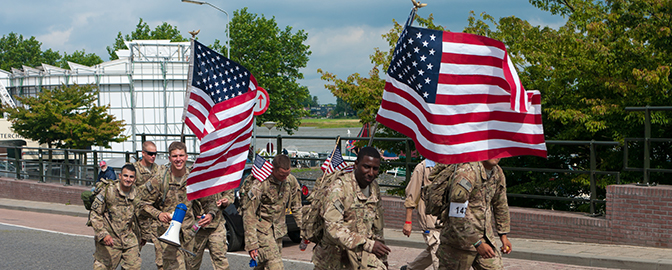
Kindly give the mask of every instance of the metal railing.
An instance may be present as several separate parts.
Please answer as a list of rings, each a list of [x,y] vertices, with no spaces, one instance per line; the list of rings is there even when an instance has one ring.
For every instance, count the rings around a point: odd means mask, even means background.
[[[0,158],[0,175],[20,179],[36,179],[42,182],[58,182],[68,186],[74,183],[81,185],[91,185],[98,177],[99,168],[98,163],[101,159],[122,158],[127,162],[135,162],[141,150],[130,152],[63,149],[38,148],[0,145],[0,148],[13,149],[14,153],[24,153],[20,158]],[[672,173],[672,169],[655,169],[649,168],[647,150],[645,153],[644,168],[634,168],[628,166],[628,142],[636,141],[659,142],[672,142],[672,139],[634,138],[628,138],[623,145],[619,142],[605,141],[546,141],[547,145],[587,145],[589,149],[589,170],[575,170],[548,168],[510,167],[502,167],[506,171],[521,171],[550,173],[588,174],[590,179],[590,191],[589,198],[574,198],[528,194],[507,193],[509,197],[520,198],[565,201],[590,203],[590,213],[595,215],[596,209],[595,205],[606,201],[596,198],[597,191],[596,175],[602,175],[615,176],[619,184],[622,171],[602,171],[597,169],[596,160],[598,156],[595,150],[595,146],[602,145],[614,148],[621,148],[624,154],[623,171],[643,171],[645,176],[650,172]],[[257,135],[257,139],[276,139],[277,150],[281,150],[284,142],[292,140],[319,140],[332,141],[327,144],[337,143],[340,148],[341,140],[370,140],[370,137],[309,136],[271,136]],[[384,163],[394,167],[402,166],[406,168],[406,180],[410,180],[410,173],[417,163],[411,160],[411,156],[407,155],[405,159],[393,161],[384,161]],[[138,134],[143,142],[154,137],[175,137],[184,142],[186,138],[194,135],[166,134]],[[374,141],[397,141],[406,145],[407,153],[411,152],[408,138],[385,138],[373,137]],[[301,157],[291,157],[296,161],[321,164],[327,158]],[[389,188],[403,188],[399,185],[380,185]],[[304,181],[314,181],[317,179],[303,178],[298,179]],[[648,178],[644,176],[644,184],[649,185]],[[190,156],[197,157],[198,153],[190,152]]]

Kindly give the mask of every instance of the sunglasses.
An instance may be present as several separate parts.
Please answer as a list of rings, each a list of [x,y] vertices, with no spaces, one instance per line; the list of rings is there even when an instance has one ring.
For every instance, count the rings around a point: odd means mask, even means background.
[[[155,152],[146,151],[144,152],[151,156],[156,156],[157,154],[156,150]]]

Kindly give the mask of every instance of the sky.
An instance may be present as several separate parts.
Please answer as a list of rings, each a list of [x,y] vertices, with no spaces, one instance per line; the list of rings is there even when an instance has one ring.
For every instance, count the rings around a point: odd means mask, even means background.
[[[105,1],[77,0],[27,0],[23,1],[4,1],[0,14],[0,35],[6,35],[12,32],[23,35],[25,39],[33,36],[42,43],[42,50],[51,49],[70,54],[76,50],[97,54],[105,61],[110,59],[105,47],[112,45],[119,31],[124,35],[133,31],[141,17],[152,29],[164,22],[176,26],[184,37],[189,37],[188,31],[200,29],[199,41],[210,45],[217,39],[224,41],[227,18],[225,14],[210,6],[184,3],[179,0],[127,0]],[[393,20],[404,23],[412,7],[411,0],[342,0],[334,1],[278,0],[251,0],[239,1],[207,0],[211,4],[224,10],[232,17],[234,11],[247,7],[248,12],[275,19],[281,29],[290,26],[295,31],[302,29],[308,33],[307,43],[312,51],[307,67],[301,70],[305,78],[298,83],[308,87],[312,96],[317,96],[320,104],[335,103],[336,99],[324,86],[327,82],[320,79],[317,69],[332,73],[343,79],[356,72],[366,77],[372,66],[369,57],[376,48],[389,49],[381,35],[393,28]],[[469,11],[473,11],[477,14],[485,12],[496,18],[514,16],[526,20],[532,24],[556,28],[565,23],[563,18],[537,9],[526,0],[426,0],[428,6],[420,9],[417,13],[424,18],[433,13],[435,23],[457,32],[462,31],[468,24]]]

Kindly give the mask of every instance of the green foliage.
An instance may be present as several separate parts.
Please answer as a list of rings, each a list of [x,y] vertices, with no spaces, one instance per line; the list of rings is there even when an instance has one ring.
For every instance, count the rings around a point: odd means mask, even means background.
[[[128,137],[120,134],[125,130],[123,120],[116,120],[114,116],[108,113],[109,106],[96,106],[97,96],[100,91],[91,85],[82,86],[74,85],[69,86],[63,85],[53,90],[45,89],[35,97],[16,97],[24,105],[14,108],[2,107],[0,111],[7,114],[7,118],[12,124],[12,129],[18,134],[24,137],[52,147],[76,149],[84,149],[94,145],[109,148],[111,142],[124,142]]]
[[[314,107],[320,106],[319,105],[319,104],[317,96],[312,96],[308,95],[301,103],[301,106],[305,108]]]
[[[60,67],[64,69],[69,69],[68,61],[88,66],[93,66],[101,63],[104,61],[100,57],[93,53],[86,54],[85,50],[80,51],[76,50],[70,55],[64,53],[63,57],[59,61]]]
[[[349,104],[339,97],[337,97],[337,102],[335,107],[332,113],[334,118],[345,118],[352,117],[356,115],[356,113]]]
[[[189,41],[189,39],[182,36],[177,27],[164,22],[153,30],[151,30],[147,23],[140,18],[135,30],[129,34],[123,36],[121,30],[118,34],[113,45],[106,48],[110,56],[110,60],[114,60],[119,58],[116,54],[116,50],[128,49],[128,48],[123,41],[141,40],[170,40],[173,42],[182,42]]]
[[[277,128],[282,128],[290,134],[299,127],[301,118],[309,114],[301,105],[310,95],[307,87],[301,85],[296,81],[305,78],[299,69],[306,67],[310,55],[309,46],[304,44],[308,37],[307,33],[303,29],[292,33],[292,27],[279,28],[274,17],[269,19],[265,17],[250,13],[245,9],[235,11],[230,26],[230,33],[231,59],[248,68],[258,81],[258,85],[266,89],[270,97],[269,109],[265,113],[255,118],[258,125],[267,121],[273,121],[278,123]],[[226,49],[217,43],[212,46],[226,56]]]
[[[56,51],[49,49],[42,51],[41,47],[42,43],[38,41],[33,37],[26,39],[21,35],[12,32],[7,35],[3,35],[0,39],[0,69],[9,71],[12,68],[20,69],[24,65],[32,67],[39,66],[43,63],[52,65],[56,65],[57,61],[61,58],[60,54]]]

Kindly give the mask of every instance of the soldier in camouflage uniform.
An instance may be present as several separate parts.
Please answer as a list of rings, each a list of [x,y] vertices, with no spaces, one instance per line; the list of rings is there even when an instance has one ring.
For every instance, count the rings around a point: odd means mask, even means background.
[[[460,164],[451,176],[450,189],[447,201],[449,205],[448,211],[444,212],[444,226],[441,232],[440,245],[437,255],[440,262],[440,269],[448,269],[467,270],[473,266],[475,270],[486,269],[503,269],[501,252],[508,254],[511,250],[511,244],[506,235],[510,230],[510,219],[506,193],[506,186],[505,177],[501,169],[498,165],[499,159],[491,159],[484,161]],[[503,245],[500,252],[495,246],[495,232],[498,234]]]
[[[387,256],[391,250],[384,244],[383,231],[384,224],[379,186],[375,180],[378,174],[381,156],[375,148],[365,147],[359,151],[353,172],[340,172],[327,188],[325,202],[321,211],[324,215],[325,229],[323,238],[317,245],[314,250],[312,261],[317,269],[387,269]]]
[[[256,259],[258,265],[253,269],[284,269],[281,257],[282,243],[282,238],[287,232],[285,217],[286,207],[290,208],[299,226],[301,218],[301,188],[295,177],[290,174],[290,159],[285,155],[278,155],[272,160],[273,170],[268,179],[257,179],[252,175],[245,179],[247,193],[240,196],[247,196],[243,205],[243,218],[245,230],[245,248],[252,258]]]
[[[134,185],[135,177],[135,170],[132,165],[128,164],[122,168],[118,182],[109,185],[96,196],[90,212],[90,221],[95,233],[96,253],[95,251],[93,269],[116,269],[120,262],[122,269],[141,269],[141,260],[137,235],[139,228],[135,221],[135,217],[140,207],[140,203],[137,193],[137,189]]]
[[[155,144],[150,141],[145,141],[142,145],[142,158],[134,163],[133,162],[136,172],[136,178],[135,185],[139,187],[143,186],[153,175],[158,174],[160,168],[165,168],[164,166],[160,166],[154,163],[156,158],[157,152]],[[138,218],[142,232],[140,249],[140,251],[147,241],[154,243],[158,241],[158,236],[156,231],[158,227],[157,225],[153,224],[154,219],[150,216],[143,212],[142,211]],[[162,266],[161,256],[155,256],[157,266]],[[155,245],[155,254],[161,254],[160,245]]]
[[[185,143],[178,142],[174,142],[168,147],[169,155],[170,167],[162,173],[156,175],[146,182],[142,190],[142,210],[154,218],[159,221],[160,226],[157,231],[158,235],[162,235],[168,228],[171,220],[171,216],[178,204],[182,203],[186,205],[187,209],[180,231],[180,242],[182,247],[187,250],[193,250],[193,240],[195,235],[192,226],[196,224],[193,210],[192,201],[187,200],[186,184],[189,172],[186,166],[187,156]],[[160,245],[164,252],[161,254],[164,269],[187,269],[188,265],[188,254],[182,250],[178,250],[176,246],[173,246],[162,241],[157,241],[154,245]],[[198,199],[198,200],[207,215],[198,221],[199,225],[206,226],[210,223],[217,213],[216,203],[209,197]]]
[[[410,237],[412,229],[412,210],[417,208],[418,214],[419,227],[423,231],[423,235],[427,248],[420,253],[413,261],[409,262],[407,266],[403,266],[399,269],[404,270],[427,269],[430,265],[435,270],[439,268],[439,264],[436,252],[439,246],[440,233],[436,227],[437,217],[432,215],[425,214],[425,203],[421,198],[420,193],[423,186],[431,185],[429,178],[435,164],[432,160],[425,159],[415,167],[410,180],[405,190],[407,196],[404,203],[406,210],[406,220],[402,230],[403,234]]]
[[[229,269],[229,263],[226,257],[227,249],[227,242],[226,235],[225,220],[221,213],[230,203],[234,201],[234,190],[228,190],[211,196],[215,199],[220,211],[209,225],[198,230],[195,239],[195,245],[194,250],[195,256],[191,258],[191,269],[200,269],[201,264],[205,248],[207,247],[209,251],[211,260],[213,264],[213,269],[220,270]],[[199,216],[206,214],[203,210],[198,210]]]

